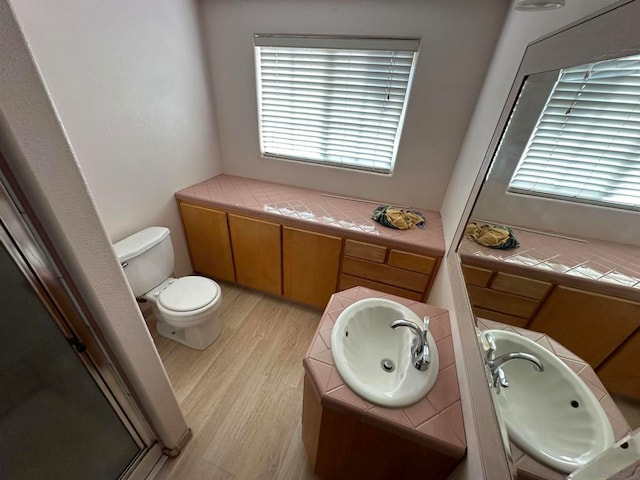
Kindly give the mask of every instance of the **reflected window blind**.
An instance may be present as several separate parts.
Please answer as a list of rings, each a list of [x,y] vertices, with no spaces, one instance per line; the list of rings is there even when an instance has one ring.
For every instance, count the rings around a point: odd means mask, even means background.
[[[630,209],[640,209],[640,55],[636,55],[562,70],[509,185],[510,191],[554,197]]]
[[[258,89],[261,151],[264,156],[289,159],[383,173],[392,172],[403,121],[418,40],[357,39],[349,38],[255,36]]]

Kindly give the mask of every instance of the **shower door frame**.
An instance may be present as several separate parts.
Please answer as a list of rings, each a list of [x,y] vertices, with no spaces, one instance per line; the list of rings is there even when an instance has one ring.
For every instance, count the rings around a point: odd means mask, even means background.
[[[53,321],[70,344],[78,359],[86,369],[140,449],[139,453],[118,479],[141,480],[146,478],[163,457],[163,447],[153,429],[115,357],[92,317],[90,311],[71,281],[44,231],[31,211],[27,201],[12,176],[3,157],[0,152],[0,241],[50,315]]]

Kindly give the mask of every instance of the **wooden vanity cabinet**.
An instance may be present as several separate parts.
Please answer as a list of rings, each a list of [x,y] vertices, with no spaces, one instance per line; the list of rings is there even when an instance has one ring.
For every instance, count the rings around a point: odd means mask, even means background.
[[[281,225],[233,214],[228,214],[229,229],[233,251],[233,257],[237,282],[243,285],[276,295],[282,295]]]
[[[597,370],[597,375],[609,391],[618,393],[636,399],[640,399],[640,368],[637,361],[640,357],[640,328],[635,333],[628,338]]]
[[[293,301],[321,308],[325,307],[331,296],[336,290],[342,244],[342,238],[284,226],[282,231],[283,249],[283,293],[285,297]]]
[[[226,213],[190,204],[180,203],[179,206],[194,271],[207,276],[229,281],[235,281],[234,267]]]
[[[312,231],[192,204],[179,200],[179,205],[194,271],[217,279],[231,281],[300,303],[323,309],[333,293],[357,286],[361,286],[418,301],[425,301],[441,259],[375,244]]]
[[[545,333],[585,360],[595,369],[640,326],[640,304],[623,299],[558,285],[554,290],[530,324],[529,329]]]

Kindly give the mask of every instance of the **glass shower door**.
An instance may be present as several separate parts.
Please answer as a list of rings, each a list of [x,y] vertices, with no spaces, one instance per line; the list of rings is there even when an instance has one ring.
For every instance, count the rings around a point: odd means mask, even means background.
[[[0,223],[0,480],[113,480],[121,477],[145,449],[143,442],[118,414],[74,348],[59,328],[54,316],[60,314],[48,303],[45,290],[39,287],[37,279]]]

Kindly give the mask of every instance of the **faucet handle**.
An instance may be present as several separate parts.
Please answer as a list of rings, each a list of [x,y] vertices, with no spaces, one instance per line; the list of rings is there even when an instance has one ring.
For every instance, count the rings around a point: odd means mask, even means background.
[[[507,379],[503,369],[500,367],[496,367],[494,374],[493,385],[496,389],[499,385],[500,386],[504,388],[508,388],[509,387],[509,383]]]
[[[428,333],[429,332],[430,318],[429,316],[424,316],[423,319],[423,330],[426,338],[426,333]]]
[[[495,353],[497,349],[495,342],[494,336],[490,333],[486,333],[484,336],[486,341],[488,345],[488,349],[486,350],[487,360],[489,361],[493,361],[495,357]]]

